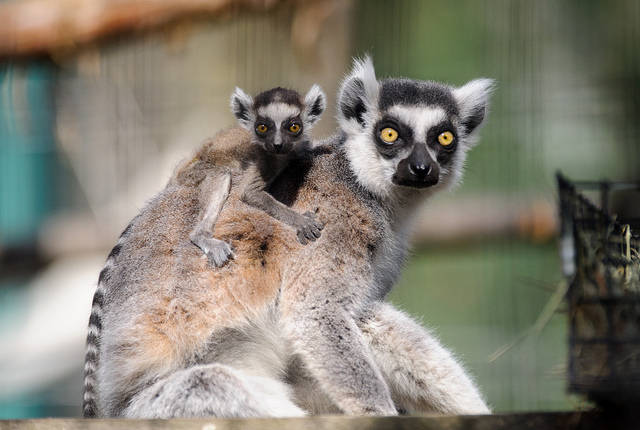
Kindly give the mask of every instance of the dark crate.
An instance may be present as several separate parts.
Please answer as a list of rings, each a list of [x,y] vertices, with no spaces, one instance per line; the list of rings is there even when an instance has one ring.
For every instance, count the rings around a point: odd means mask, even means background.
[[[625,403],[638,401],[640,397],[640,276],[640,238],[633,233],[635,223],[626,223],[609,214],[608,201],[611,193],[626,189],[640,189],[639,184],[626,184],[607,182],[571,182],[558,173],[561,222],[561,253],[564,273],[570,283],[567,295],[570,328],[569,339],[569,391],[584,394],[599,402]],[[578,189],[599,190],[601,197],[601,207],[597,206],[585,197]]]

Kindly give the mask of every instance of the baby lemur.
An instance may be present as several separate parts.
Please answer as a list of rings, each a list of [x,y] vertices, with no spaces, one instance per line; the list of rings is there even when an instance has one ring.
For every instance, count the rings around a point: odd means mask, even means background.
[[[267,213],[274,218],[296,229],[298,239],[303,245],[320,237],[323,225],[315,219],[315,214],[311,212],[300,214],[274,199],[267,191],[269,185],[293,159],[303,157],[313,149],[308,133],[326,107],[325,96],[319,86],[313,85],[303,100],[297,91],[279,87],[259,93],[254,100],[241,89],[236,88],[231,98],[231,109],[241,125],[251,133],[251,146],[244,148],[235,148],[234,154],[230,158],[222,155],[215,160],[215,171],[208,180],[212,181],[210,195],[203,196],[208,202],[204,214],[190,235],[191,241],[203,251],[214,266],[220,267],[233,255],[232,248],[228,243],[213,237],[213,230],[216,220],[229,193],[231,184],[231,169],[240,168],[243,172],[241,197],[242,201]]]

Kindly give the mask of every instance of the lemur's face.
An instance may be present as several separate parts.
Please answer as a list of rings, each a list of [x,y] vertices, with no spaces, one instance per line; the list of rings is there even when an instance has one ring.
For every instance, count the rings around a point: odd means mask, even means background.
[[[258,144],[264,149],[269,152],[281,154],[289,153],[297,144],[306,140],[305,129],[301,114],[301,106],[293,105],[280,102],[274,102],[257,108],[255,113],[256,117],[254,124],[254,142]]]
[[[237,87],[231,98],[232,111],[242,126],[253,133],[252,141],[268,152],[279,154],[286,154],[290,152],[299,144],[308,140],[310,129],[320,117],[326,106],[324,92],[315,84],[302,100],[299,94],[292,90],[278,87],[258,94],[254,100]]]
[[[371,191],[384,196],[402,188],[431,189],[446,187],[457,183],[461,175],[466,152],[476,140],[474,133],[484,118],[492,81],[484,79],[473,81],[458,89],[434,82],[403,79],[388,79],[377,81],[371,62],[367,59],[363,62],[357,62],[352,73],[345,79],[340,90],[338,107],[340,125],[347,135],[345,149],[357,179]]]

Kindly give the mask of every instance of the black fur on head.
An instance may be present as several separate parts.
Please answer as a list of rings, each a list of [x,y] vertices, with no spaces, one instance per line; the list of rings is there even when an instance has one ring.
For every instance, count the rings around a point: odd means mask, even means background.
[[[303,105],[300,95],[297,91],[281,87],[276,87],[259,93],[255,98],[253,105],[254,110],[272,103],[282,103],[294,106],[296,106],[301,109]]]
[[[401,78],[402,79],[385,79],[381,81],[380,92],[378,107],[380,111],[386,110],[394,105],[400,104],[410,106],[423,105],[427,106],[436,105],[441,107],[446,111],[448,115],[457,115],[459,111],[457,104],[450,87],[431,81],[420,81]]]

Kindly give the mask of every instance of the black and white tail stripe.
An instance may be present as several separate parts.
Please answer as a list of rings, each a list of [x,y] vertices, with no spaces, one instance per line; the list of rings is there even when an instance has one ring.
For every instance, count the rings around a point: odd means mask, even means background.
[[[99,352],[102,327],[102,310],[104,302],[105,288],[105,282],[110,275],[115,259],[120,252],[122,247],[122,243],[131,228],[131,223],[121,235],[118,242],[111,251],[108,256],[105,265],[100,273],[96,290],[94,294],[88,328],[88,333],[86,343],[86,350],[84,370],[83,416],[86,418],[96,417],[98,412],[97,407],[96,378],[95,374],[99,364]]]

